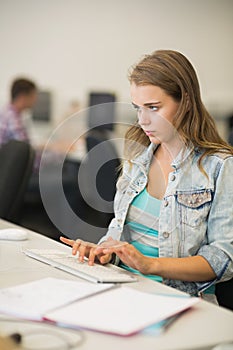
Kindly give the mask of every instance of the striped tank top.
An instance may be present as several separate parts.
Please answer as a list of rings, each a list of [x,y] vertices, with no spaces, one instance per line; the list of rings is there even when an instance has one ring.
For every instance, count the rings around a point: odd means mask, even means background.
[[[126,224],[128,225],[128,231],[131,244],[145,256],[155,258],[159,256],[158,236],[159,222],[159,218],[161,201],[150,195],[145,188],[139,195],[135,197],[130,206],[126,220]],[[121,262],[120,266],[125,269],[132,272],[137,274],[142,275],[140,272],[128,266]],[[162,281],[162,277],[154,275],[143,275],[146,277],[156,281],[160,282]]]

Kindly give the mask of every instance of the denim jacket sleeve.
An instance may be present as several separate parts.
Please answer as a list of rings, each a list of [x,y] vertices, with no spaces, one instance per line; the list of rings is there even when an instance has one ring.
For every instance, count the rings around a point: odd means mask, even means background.
[[[131,195],[133,193],[127,194],[132,191],[127,191],[129,190],[130,182],[130,177],[126,174],[125,167],[126,169],[125,165],[123,169],[123,173],[120,177],[117,182],[116,189],[117,189],[114,200],[114,210],[115,216],[112,220],[109,225],[108,230],[105,236],[103,236],[99,242],[99,244],[106,240],[107,240],[108,236],[116,240],[120,240],[125,238],[122,235],[122,234],[124,230],[124,225],[129,205],[132,199]]]
[[[214,196],[208,219],[207,232],[208,244],[202,246],[197,253],[197,255],[203,256],[208,262],[214,271],[217,277],[216,279],[223,281],[232,278],[233,274],[233,207],[232,203],[233,199],[233,183],[232,179],[233,171],[233,156],[228,156],[227,158],[223,159],[219,163],[215,180],[215,187]],[[209,283],[197,283],[199,292],[205,289],[212,283],[208,282]]]
[[[121,238],[121,231],[123,230],[119,230],[116,218],[113,218],[110,223],[108,227],[108,230],[106,234],[99,240],[98,244],[100,244],[107,240],[110,237],[114,239],[115,240],[120,240]]]

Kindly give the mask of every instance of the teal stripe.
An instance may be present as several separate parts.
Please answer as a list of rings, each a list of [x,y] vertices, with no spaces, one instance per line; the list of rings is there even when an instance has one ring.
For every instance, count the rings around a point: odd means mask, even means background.
[[[137,210],[137,214],[141,212],[140,221],[143,223],[139,223],[134,221],[130,221],[130,213],[125,223],[129,225],[129,230],[132,236],[132,242],[130,242],[133,246],[145,256],[152,258],[155,258],[159,256],[159,248],[150,246],[151,238],[148,237],[148,245],[139,242],[135,240],[138,235],[143,234],[143,243],[147,236],[154,237],[152,239],[156,240],[154,245],[158,245],[157,244],[158,231],[145,225],[150,225],[151,221],[151,214],[154,218],[159,217],[160,211],[161,201],[149,195],[146,188],[136,197],[135,197],[131,205],[130,212],[132,209],[132,219],[136,210]],[[158,282],[162,282],[162,277],[154,275],[142,275],[139,271],[132,268],[128,266],[121,262],[120,265],[123,268],[131,272],[145,277]],[[145,213],[148,214],[146,217]]]
[[[134,241],[130,243],[144,255],[148,257],[154,258],[159,256],[159,249],[157,248],[147,246],[136,241]],[[162,278],[161,276],[153,275],[145,275],[134,269],[126,265],[122,262],[120,263],[120,267],[121,267],[126,270],[131,272],[145,277],[158,282],[162,282]]]
[[[127,223],[130,227],[130,230],[137,231],[137,232],[145,234],[146,233],[148,235],[158,237],[158,231],[150,228],[144,225],[140,224],[136,222],[127,221],[126,219],[126,225]]]
[[[144,255],[153,258],[158,257],[159,253],[159,249],[158,248],[145,245],[136,241],[132,241],[131,244]]]
[[[158,217],[160,213],[161,200],[158,200],[157,198],[150,196],[145,187],[144,189],[139,195],[135,197],[131,205],[135,206],[136,207],[153,215]]]

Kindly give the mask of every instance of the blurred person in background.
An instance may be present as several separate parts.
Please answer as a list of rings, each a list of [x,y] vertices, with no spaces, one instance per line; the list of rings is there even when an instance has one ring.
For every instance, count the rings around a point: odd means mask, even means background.
[[[21,78],[13,81],[11,88],[11,100],[9,104],[3,108],[0,112],[0,146],[4,144],[13,139],[29,142],[29,136],[26,128],[23,122],[23,113],[24,111],[33,107],[36,101],[37,95],[37,88],[34,82],[26,79]]]

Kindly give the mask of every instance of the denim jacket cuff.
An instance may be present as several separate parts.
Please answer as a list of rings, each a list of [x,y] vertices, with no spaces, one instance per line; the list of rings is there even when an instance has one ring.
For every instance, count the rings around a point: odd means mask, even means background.
[[[226,253],[222,250],[215,246],[211,245],[205,245],[200,248],[200,249],[197,254],[198,255],[204,257],[208,262],[214,271],[217,277],[217,281],[218,279],[219,281],[225,272],[230,262],[230,259]]]

